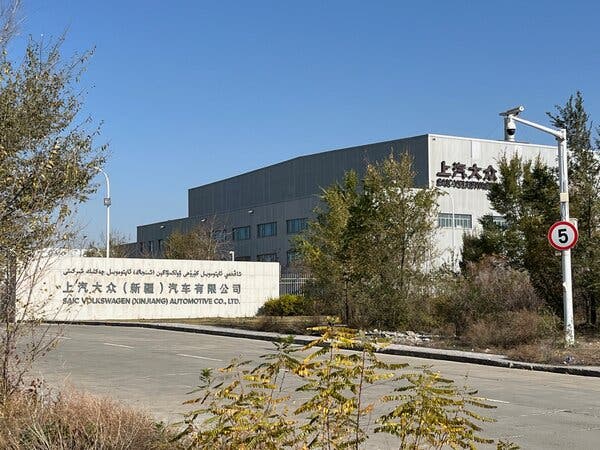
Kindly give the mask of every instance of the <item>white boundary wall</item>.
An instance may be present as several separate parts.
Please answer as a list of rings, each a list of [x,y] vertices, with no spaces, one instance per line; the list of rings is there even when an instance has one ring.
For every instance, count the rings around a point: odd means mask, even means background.
[[[252,317],[267,299],[277,297],[279,293],[279,263],[216,261],[192,261],[157,259],[62,257],[49,258],[45,268],[38,270],[37,275],[26,279],[36,279],[34,286],[26,286],[17,300],[18,317],[41,318],[48,320],[96,320],[225,317]]]

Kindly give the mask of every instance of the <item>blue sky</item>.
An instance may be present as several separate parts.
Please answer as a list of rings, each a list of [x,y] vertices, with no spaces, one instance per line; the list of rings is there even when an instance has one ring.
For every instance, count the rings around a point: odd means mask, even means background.
[[[82,83],[87,92],[85,112],[104,124],[97,144],[109,143],[110,158],[105,169],[110,174],[113,203],[111,214],[112,228],[134,240],[137,225],[187,216],[187,189],[297,156],[342,147],[427,133],[436,133],[494,139],[502,139],[502,127],[498,112],[519,104],[526,105],[525,118],[547,124],[545,112],[566,101],[576,90],[582,90],[589,115],[600,121],[599,2],[589,1],[529,1],[525,2],[469,1],[252,1],[24,0],[22,36],[53,38],[68,30],[64,55],[96,47]],[[77,220],[89,239],[98,241],[105,225],[104,180],[98,176],[99,192],[80,208]],[[519,128],[518,138],[530,142],[551,143],[550,139],[536,131]]]

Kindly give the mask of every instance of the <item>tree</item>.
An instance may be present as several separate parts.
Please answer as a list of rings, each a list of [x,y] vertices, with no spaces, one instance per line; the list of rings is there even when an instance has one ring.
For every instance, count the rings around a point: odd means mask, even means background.
[[[122,258],[133,257],[132,252],[128,246],[129,238],[122,233],[114,230],[112,230],[110,236],[110,258]],[[99,242],[91,241],[84,253],[85,257],[106,257],[106,238],[103,232],[100,236]]]
[[[494,210],[503,216],[506,222],[504,226],[497,225],[488,216],[481,221],[482,231],[479,236],[470,236],[465,239],[463,253],[463,268],[470,262],[476,262],[486,255],[496,255],[505,257],[513,268],[527,271],[537,292],[556,313],[560,314],[562,310],[562,290],[560,278],[560,260],[547,242],[546,233],[552,223],[560,218],[557,202],[547,201],[558,196],[558,188],[555,170],[550,169],[539,159],[532,161],[524,161],[516,155],[510,159],[504,157],[499,160],[500,181],[491,187],[488,198]]]
[[[294,245],[301,256],[302,265],[307,269],[313,279],[306,288],[308,294],[319,298],[325,313],[342,315],[347,323],[350,319],[348,293],[349,276],[352,271],[352,262],[347,250],[350,246],[351,237],[348,231],[348,224],[351,214],[351,209],[359,199],[357,174],[353,171],[345,173],[343,184],[335,184],[325,189],[320,198],[324,206],[315,209],[316,219],[310,222],[308,228],[296,238]]]
[[[3,394],[10,393],[21,382],[26,364],[31,362],[36,353],[44,348],[41,341],[33,341],[44,334],[31,332],[30,327],[36,325],[36,320],[19,321],[20,317],[32,319],[35,315],[25,287],[35,283],[35,272],[43,269],[41,250],[63,246],[72,234],[69,227],[69,218],[74,206],[85,199],[95,188],[90,184],[98,166],[104,163],[104,147],[93,147],[93,140],[99,132],[92,125],[91,119],[79,119],[83,98],[77,83],[91,53],[75,55],[71,60],[64,60],[60,51],[63,38],[49,45],[29,40],[24,57],[13,56],[7,49],[7,43],[11,40],[19,2],[12,2],[0,11],[0,137],[0,270],[2,274],[1,305],[2,332],[0,336],[1,364],[0,390]],[[29,344],[17,347],[18,337],[25,335],[34,336]]]
[[[507,257],[514,268],[527,270],[537,291],[558,314],[562,316],[562,283],[559,259],[546,241],[546,233],[552,223],[559,219],[557,178],[555,171],[546,168],[538,161],[531,163],[515,158],[509,161],[505,159],[501,165],[501,183],[492,187],[488,197],[494,209],[506,217],[506,225],[503,229],[496,226],[489,220],[482,222],[483,230],[481,236],[466,238],[463,254],[464,261],[476,261],[486,254],[499,254]],[[600,294],[600,203],[600,159],[598,155],[598,142],[595,150],[591,143],[591,127],[589,118],[584,108],[582,94],[578,92],[563,106],[556,106],[556,113],[547,113],[556,128],[566,128],[569,153],[569,192],[571,216],[578,218],[579,242],[573,251],[573,269],[575,306],[581,306],[588,323],[595,325],[597,321],[597,305]]]
[[[358,203],[351,210],[349,233],[353,240],[347,251],[353,256],[354,263],[351,277],[356,293],[356,318],[365,317],[380,327],[403,327],[422,323],[423,302],[430,287],[430,273],[428,265],[434,258],[434,236],[436,229],[438,191],[433,188],[415,189],[411,157],[404,153],[399,160],[389,157],[380,163],[368,166],[363,183],[363,191]]]
[[[595,325],[597,321],[597,304],[600,297],[599,273],[600,261],[600,159],[598,153],[600,143],[596,140],[596,149],[592,147],[590,120],[584,106],[582,93],[577,91],[575,96],[571,96],[564,106],[556,105],[556,113],[547,113],[555,127],[567,129],[567,143],[569,151],[569,184],[571,216],[578,219],[579,242],[573,251],[573,270],[576,300],[585,307],[587,323]]]
[[[231,249],[231,242],[227,240],[223,229],[218,227],[215,220],[211,219],[200,223],[194,226],[191,230],[184,232],[177,230],[170,234],[164,243],[164,256],[168,259],[201,260],[223,260],[228,258],[228,254]]]
[[[343,186],[336,185],[325,190],[322,196],[326,209],[318,212],[316,221],[310,222],[307,232],[299,237],[297,246],[317,283],[322,286],[325,297],[321,299],[351,324],[361,326],[398,327],[417,322],[421,306],[416,305],[427,289],[429,276],[426,264],[432,259],[438,191],[434,189],[415,189],[411,157],[404,153],[398,161],[392,155],[380,163],[368,165],[360,190],[354,173],[347,174]]]

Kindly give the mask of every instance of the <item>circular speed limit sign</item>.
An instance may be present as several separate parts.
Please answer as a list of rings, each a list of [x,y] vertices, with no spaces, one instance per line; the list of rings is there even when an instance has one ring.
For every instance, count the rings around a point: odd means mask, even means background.
[[[553,248],[562,251],[571,249],[576,243],[578,239],[578,232],[575,226],[571,222],[565,221],[560,221],[553,224],[548,231],[548,239]]]

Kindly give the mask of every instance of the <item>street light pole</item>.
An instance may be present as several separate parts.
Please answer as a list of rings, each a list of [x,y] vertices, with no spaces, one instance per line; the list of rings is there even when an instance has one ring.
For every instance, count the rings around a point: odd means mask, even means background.
[[[452,270],[455,271],[456,269],[456,259],[457,261],[456,248],[455,230],[456,226],[455,207],[454,199],[451,193],[447,190],[442,189],[438,187],[439,192],[443,195],[447,195],[449,197],[451,204],[451,222],[452,220],[451,229],[451,258]],[[432,182],[432,188],[434,185]]]
[[[452,260],[452,268],[454,272],[456,269],[456,261],[457,259],[456,254],[455,231],[456,224],[455,217],[455,205],[454,200],[452,195],[448,190],[443,192],[450,198],[452,211],[452,239],[451,238],[452,246],[451,256]]]
[[[106,197],[104,198],[103,202],[106,207],[106,258],[110,258],[110,208],[111,204],[110,187],[110,181],[108,176],[106,172],[101,168],[97,167],[97,171],[103,174],[105,178],[106,182]]]
[[[499,114],[504,117],[505,131],[505,137],[510,141],[514,141],[514,136],[516,127],[514,122],[518,122],[552,135],[556,138],[558,145],[558,151],[560,206],[561,220],[570,222],[569,209],[568,176],[567,155],[567,136],[566,129],[553,129],[519,117],[518,114],[524,110],[524,107],[520,106]],[[571,253],[570,249],[561,251],[562,257],[563,297],[564,321],[564,327],[565,341],[566,345],[571,346],[575,344],[573,309],[572,286]]]

